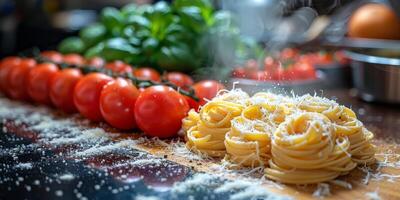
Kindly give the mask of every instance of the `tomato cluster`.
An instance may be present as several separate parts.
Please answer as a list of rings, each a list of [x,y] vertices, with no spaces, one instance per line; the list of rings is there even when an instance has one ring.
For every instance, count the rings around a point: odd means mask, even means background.
[[[147,67],[136,69],[121,61],[106,63],[100,58],[93,58],[87,61],[81,55],[73,54],[63,55],[53,51],[41,52],[41,56],[52,62],[37,63],[34,59],[27,58],[11,57],[4,58],[0,63],[0,92],[13,99],[34,102],[41,104],[55,107],[67,113],[79,112],[85,117],[96,122],[104,121],[116,128],[124,130],[130,130],[138,128],[151,136],[156,136],[162,138],[175,136],[181,127],[181,121],[187,114],[190,108],[198,109],[201,105],[205,104],[205,99],[212,99],[219,90],[225,88],[220,83],[210,80],[194,83],[190,76],[177,72],[171,72],[161,76],[156,70]],[[114,78],[102,73],[93,73],[83,74],[79,68],[69,68],[61,69],[56,63],[66,63],[77,65],[89,64],[97,68],[104,68],[117,73],[129,73],[142,80],[151,80],[156,82],[166,80],[183,89],[193,87],[196,95],[201,101],[196,101],[190,97],[182,95],[172,88],[161,83],[145,88],[137,88],[131,80],[118,77]]]
[[[286,48],[277,55],[275,56],[267,56],[262,64],[264,66],[260,67],[258,62],[254,60],[247,61],[243,66],[235,68],[232,72],[232,77],[239,78],[244,78],[262,81],[287,81],[310,80],[316,79],[316,73],[315,66],[321,67],[328,66],[337,63],[344,66],[349,62],[342,51],[332,52],[319,51],[321,52],[302,54],[299,50],[292,48]]]
[[[316,73],[314,67],[309,62],[299,61],[295,62],[291,60],[287,60],[284,62],[279,61],[271,57],[266,57],[264,61],[264,68],[259,70],[258,66],[253,68],[253,64],[248,64],[256,61],[248,61],[244,67],[240,67],[233,70],[232,76],[238,78],[244,78],[256,80],[261,81],[273,81],[271,82],[280,81],[288,81],[305,80],[309,80],[316,79]]]
[[[338,64],[342,66],[348,65],[350,61],[345,55],[343,51],[330,52],[324,51],[319,51],[319,52],[304,54],[299,58],[316,66],[321,67],[326,67],[331,66],[334,64]]]

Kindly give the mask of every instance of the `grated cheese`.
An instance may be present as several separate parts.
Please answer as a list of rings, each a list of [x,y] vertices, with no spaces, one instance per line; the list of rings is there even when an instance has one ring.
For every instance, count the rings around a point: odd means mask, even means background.
[[[368,198],[370,200],[381,200],[381,199],[377,191],[373,191],[375,192],[369,192],[365,194]]]
[[[331,194],[330,192],[330,188],[329,184],[325,183],[320,183],[317,185],[317,189],[313,192],[313,196],[316,197],[321,198],[319,197],[323,197],[330,196]]]

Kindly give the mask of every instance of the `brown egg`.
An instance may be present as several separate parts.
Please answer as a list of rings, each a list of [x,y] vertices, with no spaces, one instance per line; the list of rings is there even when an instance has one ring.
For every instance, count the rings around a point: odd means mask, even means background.
[[[364,5],[356,10],[353,14],[348,24],[348,35],[351,37],[363,38],[384,39],[389,39],[400,40],[400,19],[392,9],[382,4],[378,4],[373,3]]]

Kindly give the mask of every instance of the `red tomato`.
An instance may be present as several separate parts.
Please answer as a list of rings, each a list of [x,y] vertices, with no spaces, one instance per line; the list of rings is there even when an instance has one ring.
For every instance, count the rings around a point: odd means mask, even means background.
[[[79,65],[83,65],[85,62],[84,58],[81,55],[77,54],[67,54],[63,56],[63,62],[70,64]]]
[[[132,71],[132,66],[121,61],[116,61],[109,63],[104,67],[111,70],[114,72],[119,73],[132,73],[133,69]]]
[[[316,73],[314,68],[310,63],[306,62],[299,62],[297,63],[296,63],[294,68],[294,72],[296,75],[298,80],[299,79],[303,80],[310,79],[315,79],[316,77]]]
[[[87,63],[88,65],[100,68],[104,66],[105,64],[105,60],[103,58],[99,57],[94,57],[86,61],[86,65]]]
[[[137,78],[146,79],[144,80],[160,81],[160,74],[155,70],[154,69],[145,67],[146,68],[141,68],[134,70],[133,75],[137,77]]]
[[[282,80],[287,81],[294,81],[299,79],[298,76],[298,75],[295,70],[293,66],[291,66],[287,68],[283,71],[282,78]]]
[[[27,87],[29,71],[35,67],[36,63],[36,61],[32,59],[22,59],[18,66],[15,67],[11,69],[8,75],[8,81],[9,85],[7,90],[11,98],[19,100],[29,100],[30,98],[27,91]]]
[[[280,54],[280,58],[283,60],[290,59],[294,59],[298,57],[299,55],[299,51],[297,49],[291,48],[286,48],[282,50]]]
[[[350,59],[347,57],[343,51],[338,51],[334,53],[334,57],[336,61],[340,63],[342,65],[348,65],[350,63]]]
[[[325,65],[331,64],[335,61],[334,60],[332,53],[326,52],[319,52],[315,55],[317,55],[317,60],[316,64]]]
[[[246,77],[246,73],[244,68],[238,67],[239,68],[235,68],[232,72],[232,77],[239,78],[244,78]]]
[[[101,91],[105,85],[109,82],[113,80],[112,78],[108,76],[101,73],[91,73],[82,78],[77,84],[74,89],[73,98],[75,105],[80,113],[87,118],[93,121],[102,121],[103,119],[99,106],[99,102]]]
[[[59,63],[63,62],[63,58],[62,54],[58,53],[60,52],[54,51],[43,51],[42,53],[41,51],[41,56],[45,58],[50,60],[51,61],[57,63]]]
[[[274,59],[273,57],[269,56],[264,59],[264,70],[270,73],[276,69],[280,66],[280,62]]]
[[[279,67],[273,71],[271,76],[272,80],[277,81],[283,80],[284,78],[284,71],[283,67]]]
[[[49,94],[52,102],[56,107],[65,112],[70,113],[78,111],[73,100],[73,95],[74,89],[79,80],[83,77],[79,69],[70,69],[66,69],[59,71],[53,75],[50,80],[50,92]]]
[[[17,57],[7,57],[2,60],[0,64],[0,91],[7,95],[8,88],[9,86],[8,77],[10,70],[18,66],[21,61],[21,59]]]
[[[204,80],[195,84],[193,87],[194,90],[196,95],[199,99],[200,100],[195,107],[192,107],[197,110],[198,110],[198,107],[205,104],[206,102],[205,98],[206,99],[210,100],[216,96],[219,90],[221,90],[225,88],[222,84],[216,81],[212,80]]]
[[[191,77],[187,75],[180,72],[169,72],[167,75],[167,80],[172,83],[179,87],[184,88],[182,89],[187,89],[189,85],[190,86],[193,85],[193,81]]]
[[[58,71],[58,67],[54,64],[48,63],[44,63],[42,64],[38,64],[35,68],[31,69],[28,75],[27,90],[28,93],[32,100],[33,100],[38,103],[44,104],[51,105],[51,100],[49,94],[50,83],[49,83],[52,76]]]
[[[140,93],[143,92],[146,88],[141,87],[138,89]]]
[[[148,88],[143,92],[139,96],[136,102],[134,111],[135,115],[136,122],[139,128],[147,134],[151,136],[162,138],[166,138],[170,137],[175,136],[180,129],[181,128],[182,120],[187,114],[189,107],[184,97],[176,91],[170,87],[158,85],[159,86],[152,86]]]
[[[248,60],[245,64],[244,71],[245,69],[246,76],[251,76],[251,74],[253,74],[257,72],[259,67],[258,68],[258,64],[256,60],[252,59],[250,60]]]
[[[197,101],[196,101],[190,97],[188,96],[182,95],[186,100],[190,108],[192,108],[196,110],[197,111],[199,106],[199,102]]]
[[[254,80],[263,81],[271,80],[272,78],[272,77],[268,71],[257,71],[257,72],[250,75],[250,78]]]
[[[135,128],[136,124],[134,115],[134,111],[135,103],[138,97],[140,92],[138,90],[131,82],[121,78],[119,78],[106,84],[101,92],[100,99],[100,108],[102,115],[106,121],[112,126],[120,129],[129,130]]]

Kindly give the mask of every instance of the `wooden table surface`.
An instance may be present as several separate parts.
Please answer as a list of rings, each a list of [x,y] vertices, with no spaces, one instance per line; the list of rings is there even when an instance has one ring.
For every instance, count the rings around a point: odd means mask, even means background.
[[[400,190],[396,187],[400,187],[400,144],[400,105],[392,105],[374,104],[362,102],[352,95],[352,91],[348,90],[332,90],[324,92],[323,96],[336,100],[340,103],[350,107],[356,112],[359,118],[365,125],[369,129],[374,133],[376,137],[374,141],[378,151],[376,156],[379,162],[369,169],[369,175],[360,169],[353,170],[350,174],[339,178],[339,183],[328,183],[330,187],[329,195],[323,198],[330,199],[374,199],[375,193],[382,199],[400,199]],[[131,148],[146,152],[150,155],[154,155],[158,156],[184,167],[193,172],[187,173],[190,174],[201,172],[205,172],[210,174],[221,175],[222,169],[219,160],[197,160],[194,162],[185,155],[177,153],[175,149],[168,147],[162,143],[170,141],[152,142],[140,142]],[[318,189],[316,185],[303,186],[278,184],[270,181],[264,181],[263,186],[269,190],[281,194],[290,196],[296,199],[314,199],[313,193]],[[244,179],[249,180],[259,180],[262,174],[256,172],[249,175],[238,173],[223,173],[224,178],[232,180]],[[32,139],[32,133],[27,134],[22,131],[21,124],[12,121],[4,124],[5,127],[20,136]],[[112,139],[114,142],[129,139],[134,140],[138,140],[140,136],[127,133],[119,133],[120,135]],[[351,185],[351,189],[339,185],[345,183],[347,187]],[[59,118],[69,118],[69,116],[56,116]],[[116,131],[106,128],[111,134]],[[106,164],[114,162],[105,160]],[[6,117],[3,116],[3,121],[7,121]],[[3,145],[4,141],[0,141],[0,146]],[[93,124],[91,126],[99,127],[99,125]],[[183,143],[179,142],[182,148]],[[52,197],[43,198],[46,200]],[[20,116],[22,121],[24,116]],[[50,117],[55,114],[49,114]],[[102,162],[99,165],[105,164]],[[159,193],[152,193],[156,195]]]

